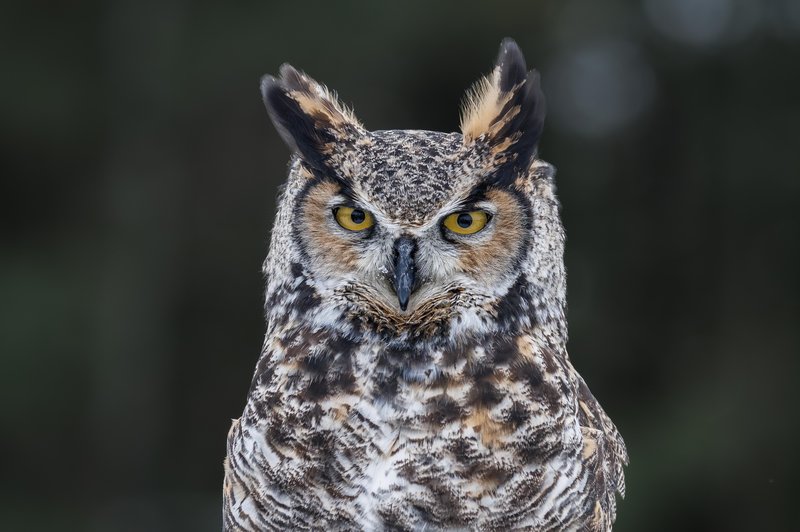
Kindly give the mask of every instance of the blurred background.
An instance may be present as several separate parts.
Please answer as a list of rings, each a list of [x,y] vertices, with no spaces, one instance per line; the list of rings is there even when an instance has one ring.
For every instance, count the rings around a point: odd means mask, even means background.
[[[418,2],[191,2],[187,0],[32,1],[0,7],[0,140],[0,236],[0,530],[219,531],[224,443],[231,418],[239,417],[262,340],[262,261],[289,152],[270,125],[258,91],[258,78],[288,60],[338,91],[370,129],[410,128],[454,131],[458,124],[458,103],[472,82],[490,70],[501,38],[513,36],[542,75],[550,114],[539,154],[556,165],[569,243],[571,357],[626,438],[630,453],[627,499],[621,504],[616,530],[788,530],[797,527],[800,349],[800,6],[796,0],[578,0]]]

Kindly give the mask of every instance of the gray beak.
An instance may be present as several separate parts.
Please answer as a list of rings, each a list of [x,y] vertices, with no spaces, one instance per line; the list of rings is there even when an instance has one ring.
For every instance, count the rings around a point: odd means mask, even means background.
[[[414,240],[407,236],[402,236],[395,242],[394,249],[394,287],[401,310],[405,311],[408,305],[409,299],[414,287],[416,273],[415,269],[414,254],[416,250],[416,244]]]

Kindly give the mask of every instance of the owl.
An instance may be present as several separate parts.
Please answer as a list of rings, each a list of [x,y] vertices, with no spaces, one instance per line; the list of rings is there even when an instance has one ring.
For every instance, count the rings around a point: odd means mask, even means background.
[[[509,38],[502,43],[494,69],[466,95],[459,133],[406,130],[369,131],[322,85],[287,64],[281,67],[279,77],[264,77],[260,87],[270,119],[294,153],[280,201],[264,271],[267,332],[242,416],[233,422],[226,442],[223,518],[226,531],[305,530],[486,530],[610,530],[616,515],[616,494],[624,495],[625,446],[621,436],[570,361],[567,352],[565,244],[552,166],[536,157],[546,110],[537,72],[528,70],[519,47]]]

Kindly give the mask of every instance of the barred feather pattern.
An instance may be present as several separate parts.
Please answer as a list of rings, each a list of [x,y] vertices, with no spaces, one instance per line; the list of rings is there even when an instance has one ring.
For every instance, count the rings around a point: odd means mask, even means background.
[[[398,323],[380,328],[364,317],[362,300],[340,287],[332,291],[309,276],[294,238],[291,219],[310,179],[300,163],[294,163],[281,203],[265,268],[268,278],[266,301],[268,331],[242,417],[229,430],[224,487],[224,529],[229,531],[302,530],[610,530],[616,514],[615,494],[624,495],[623,466],[628,459],[622,438],[571,363],[566,351],[564,240],[551,165],[535,159],[529,171],[512,185],[531,202],[533,238],[515,281],[503,293],[487,297],[454,292],[446,294],[440,313],[425,316],[432,328],[404,327]]]

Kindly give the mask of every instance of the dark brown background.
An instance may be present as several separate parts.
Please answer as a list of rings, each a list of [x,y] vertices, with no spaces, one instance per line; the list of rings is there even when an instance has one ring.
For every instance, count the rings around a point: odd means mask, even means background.
[[[77,2],[34,1],[3,6],[0,15],[2,182],[0,186],[0,528],[4,530],[219,530],[223,444],[230,419],[240,414],[263,335],[260,263],[265,255],[277,192],[289,154],[268,122],[258,94],[258,78],[288,60],[339,91],[369,128],[456,129],[460,96],[473,80],[490,69],[500,38],[512,35],[541,73],[551,109],[540,154],[556,165],[568,239],[572,359],[619,426],[629,445],[628,498],[620,507],[617,530],[783,530],[797,522],[799,328],[800,324],[800,4],[792,0],[713,0],[437,2],[208,2],[133,0]]]

